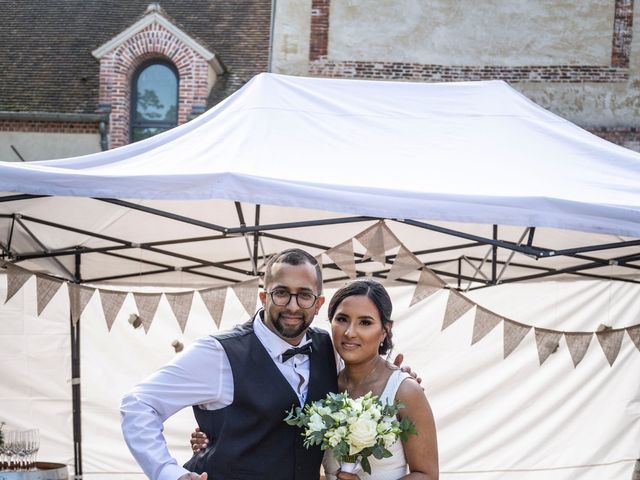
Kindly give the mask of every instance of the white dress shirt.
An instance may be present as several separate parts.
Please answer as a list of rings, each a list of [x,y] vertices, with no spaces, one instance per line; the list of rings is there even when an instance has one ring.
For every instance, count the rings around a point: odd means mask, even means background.
[[[163,433],[163,422],[179,410],[194,405],[207,410],[217,410],[230,405],[233,400],[233,377],[230,364],[225,351],[217,339],[209,336],[197,340],[169,363],[154,373],[123,397],[120,408],[122,430],[127,445],[146,475],[153,480],[176,480],[187,472],[169,453]],[[303,405],[308,389],[310,360],[307,355],[297,355],[281,363],[281,355],[292,346],[268,329],[262,321],[263,310],[254,315],[253,325],[255,334],[291,387]],[[307,336],[298,346],[311,342]]]

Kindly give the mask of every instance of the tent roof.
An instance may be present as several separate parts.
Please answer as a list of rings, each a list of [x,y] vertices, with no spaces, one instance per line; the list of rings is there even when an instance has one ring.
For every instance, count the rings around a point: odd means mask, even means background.
[[[363,222],[367,217],[393,219],[429,230],[435,222],[439,230],[445,221],[464,225],[476,233],[462,237],[475,242],[478,227],[486,239],[496,238],[484,225],[537,227],[536,241],[544,228],[590,232],[597,235],[571,235],[572,240],[525,252],[536,257],[554,255],[557,249],[624,242],[625,247],[635,246],[640,235],[640,155],[602,140],[538,106],[501,81],[435,84],[304,78],[261,73],[232,96],[197,119],[146,141],[83,157],[28,163],[0,163],[0,191],[24,194],[107,199],[137,199],[132,205],[118,201],[118,207],[140,205],[189,217],[189,230],[216,231],[225,237],[259,231],[245,228],[260,214],[245,217],[234,202],[264,206],[263,217],[271,208],[277,221],[351,217],[339,222]],[[14,215],[31,211],[36,218],[57,218],[61,226],[77,220],[81,238],[51,241],[60,248],[86,244],[88,231],[150,238],[133,230],[147,220],[100,205],[69,199],[32,199],[5,194],[0,211],[7,220],[0,227],[8,234]],[[167,239],[166,217],[153,226],[146,223],[144,229],[159,234],[153,240]],[[505,240],[513,245],[527,241],[520,228]],[[204,232],[170,230],[174,239]],[[33,235],[26,234],[23,248],[34,253]],[[316,232],[298,239],[298,245],[323,237]],[[333,238],[309,247],[333,246],[345,238]],[[70,205],[86,210],[79,214],[69,214]],[[439,243],[425,239],[418,249]],[[275,214],[277,206],[289,208]],[[529,248],[534,239],[529,229]]]

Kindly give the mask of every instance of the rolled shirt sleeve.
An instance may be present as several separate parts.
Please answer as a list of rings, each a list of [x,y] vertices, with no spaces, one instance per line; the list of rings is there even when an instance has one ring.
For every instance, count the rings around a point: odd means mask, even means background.
[[[214,410],[226,407],[233,401],[233,379],[228,359],[220,343],[213,337],[206,337],[196,341],[169,363],[135,386],[132,391],[123,397],[120,407],[122,431],[126,442],[132,454],[148,477],[153,480],[176,480],[187,472],[169,453],[163,431],[163,422],[173,414],[186,407],[197,405],[209,410]]]

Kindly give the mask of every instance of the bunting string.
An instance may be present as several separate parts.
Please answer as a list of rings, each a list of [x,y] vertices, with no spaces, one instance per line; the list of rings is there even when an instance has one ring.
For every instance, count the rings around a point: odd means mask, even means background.
[[[574,366],[578,366],[585,356],[595,336],[608,363],[612,367],[618,356],[625,332],[640,353],[640,324],[615,329],[607,328],[601,331],[583,332],[560,331],[524,324],[497,314],[472,301],[459,291],[450,287],[403,244],[382,219],[351,238],[315,256],[322,268],[322,256],[326,255],[350,279],[358,277],[354,240],[361,244],[365,251],[363,260],[370,259],[383,265],[391,264],[385,279],[390,282],[396,281],[408,275],[418,275],[409,308],[443,290],[448,290],[448,297],[442,324],[443,331],[463,316],[473,311],[473,330],[471,345],[478,343],[499,325],[503,325],[503,359],[512,354],[532,329],[537,349],[539,364],[543,365],[559,348],[563,338]],[[259,287],[259,277],[232,285],[179,292],[151,293],[107,289],[74,284],[46,275],[32,272],[4,260],[0,260],[0,267],[5,268],[7,275],[7,291],[4,304],[9,302],[24,286],[32,276],[36,276],[37,314],[41,314],[63,285],[67,283],[72,322],[77,323],[94,293],[98,292],[108,330],[110,330],[129,293],[133,295],[141,324],[148,333],[156,314],[163,294],[167,300],[182,332],[186,328],[194,297],[197,293],[206,307],[216,328],[220,327],[228,290],[232,290],[249,316],[255,312]]]

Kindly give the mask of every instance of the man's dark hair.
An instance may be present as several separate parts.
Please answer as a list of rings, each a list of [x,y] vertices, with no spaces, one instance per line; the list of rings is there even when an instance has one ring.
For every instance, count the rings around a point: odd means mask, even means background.
[[[392,309],[392,303],[388,293],[384,287],[379,283],[370,279],[354,280],[338,290],[333,296],[330,302],[328,309],[329,320],[332,321],[335,313],[339,305],[347,298],[353,296],[366,296],[373,302],[377,309],[386,335],[378,350],[379,354],[383,355],[389,353],[393,347],[391,327],[393,323],[391,319]]]
[[[265,270],[264,280],[265,290],[271,281],[272,269],[276,263],[284,263],[290,265],[299,265],[307,263],[315,267],[317,282],[317,295],[321,295],[323,284],[321,267],[315,258],[307,252],[301,249],[295,248],[290,248],[282,251],[272,256],[267,263]]]

